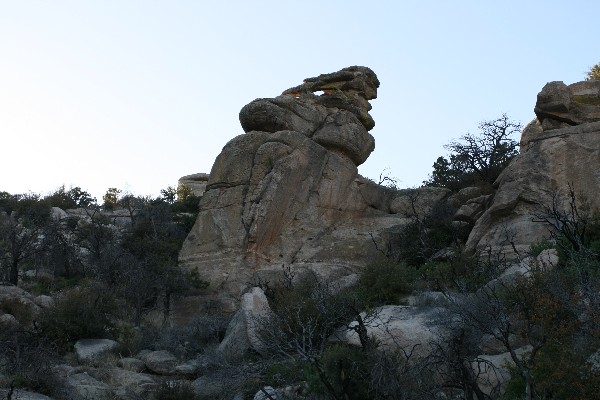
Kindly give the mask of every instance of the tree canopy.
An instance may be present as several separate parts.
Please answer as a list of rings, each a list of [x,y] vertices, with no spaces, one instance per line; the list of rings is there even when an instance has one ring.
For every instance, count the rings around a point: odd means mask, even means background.
[[[513,137],[520,132],[522,127],[520,123],[511,120],[506,113],[494,120],[482,121],[478,126],[479,132],[475,134],[467,133],[458,140],[454,140],[444,147],[450,151],[448,158],[440,156],[433,165],[433,171],[429,179],[423,183],[429,186],[437,186],[446,187],[452,190],[457,190],[470,185],[492,184],[503,170],[518,153],[518,143]]]
[[[586,80],[600,80],[600,62],[590,68],[586,75]]]

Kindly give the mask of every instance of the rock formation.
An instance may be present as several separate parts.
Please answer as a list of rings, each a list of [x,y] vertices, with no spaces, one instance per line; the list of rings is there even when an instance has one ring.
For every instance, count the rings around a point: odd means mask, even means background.
[[[188,175],[181,177],[178,181],[178,187],[182,186],[182,185],[190,189],[195,196],[202,196],[206,189],[208,181],[209,175],[205,173],[198,173],[194,174]]]
[[[369,101],[376,98],[379,82],[374,72],[365,67],[349,67],[337,72],[306,79],[303,84],[285,91],[276,98],[254,100],[240,110],[240,121],[245,133],[227,143],[213,165],[201,203],[198,219],[183,246],[180,256],[183,266],[195,269],[216,288],[235,297],[241,295],[254,274],[281,271],[282,265],[316,269],[318,273],[346,275],[355,267],[362,266],[376,258],[379,252],[375,243],[384,239],[386,230],[404,222],[403,202],[395,199],[399,194],[360,176],[356,167],[364,162],[374,149],[374,139],[369,132],[375,124],[368,112],[371,108]],[[426,195],[438,200],[449,194],[443,190],[429,190]]]
[[[476,222],[466,246],[468,251],[476,251],[488,248],[514,255],[516,251],[523,254],[533,244],[549,236],[549,226],[539,221],[552,205],[554,196],[558,201],[558,206],[567,209],[569,187],[573,188],[579,201],[586,199],[592,209],[600,208],[600,199],[597,195],[600,189],[600,81],[584,81],[567,86],[561,82],[549,82],[538,95],[535,111],[537,118],[523,130],[521,141],[521,152],[496,181],[497,191],[490,206]]]

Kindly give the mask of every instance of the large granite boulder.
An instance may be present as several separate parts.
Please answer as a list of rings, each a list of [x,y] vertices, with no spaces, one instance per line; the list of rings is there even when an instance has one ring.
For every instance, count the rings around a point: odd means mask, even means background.
[[[539,93],[535,111],[539,119],[531,123],[525,128],[521,142],[521,152],[502,173],[495,184],[498,189],[489,207],[477,220],[466,245],[467,251],[476,252],[490,248],[514,256],[516,252],[525,254],[533,244],[549,236],[549,225],[543,222],[553,204],[564,211],[568,210],[570,187],[575,193],[580,206],[584,198],[592,210],[600,208],[600,199],[597,195],[600,188],[600,94],[600,81],[586,81],[567,86],[560,82],[551,82]]]
[[[235,310],[240,298],[256,275],[270,281],[285,266],[293,266],[295,270],[310,269],[332,278],[348,275],[379,257],[391,228],[406,223],[406,200],[393,200],[401,195],[396,191],[376,184],[358,175],[357,166],[365,161],[374,148],[374,139],[368,132],[375,124],[368,112],[371,108],[369,100],[376,98],[379,82],[373,71],[364,67],[350,67],[337,72],[307,79],[303,84],[285,91],[276,98],[254,100],[240,111],[240,121],[245,133],[227,143],[213,165],[200,205],[199,216],[180,253],[180,260],[185,268],[197,270],[201,278],[210,282],[216,293],[231,311]],[[449,194],[444,191],[429,191],[419,197],[429,203],[438,202]],[[420,209],[430,209],[432,204],[419,204]]]
[[[417,354],[422,356],[430,354],[431,344],[445,332],[446,326],[442,321],[447,321],[448,313],[443,307],[431,306],[407,306],[387,305],[376,308],[368,314],[364,312],[360,314],[365,323],[369,337],[373,338],[382,349],[397,351],[401,349],[411,349]],[[353,345],[360,346],[360,340],[355,330],[342,329],[330,339],[334,342],[338,341]],[[353,322],[348,325],[353,327],[357,322]]]
[[[600,81],[590,80],[575,83],[567,86],[562,82],[556,81],[547,83],[538,95],[535,111],[537,117],[545,131],[592,122],[600,121]]]
[[[268,320],[271,310],[267,298],[260,287],[255,287],[243,295],[240,304],[240,308],[229,323],[225,337],[219,345],[216,351],[229,359],[243,358],[247,350],[252,349],[258,352],[263,352],[265,345],[261,340],[259,331],[264,324],[268,324]]]

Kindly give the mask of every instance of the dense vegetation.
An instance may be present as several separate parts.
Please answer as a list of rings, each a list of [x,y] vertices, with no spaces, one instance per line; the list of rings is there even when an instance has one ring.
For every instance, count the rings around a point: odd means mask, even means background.
[[[160,315],[166,321],[171,310],[171,298],[202,289],[206,284],[178,267],[178,252],[197,215],[199,199],[186,188],[163,190],[163,197],[153,198],[123,195],[115,189],[109,189],[102,205],[79,187],[62,187],[49,195],[0,193],[0,281],[18,285],[35,295],[52,295],[55,304],[39,316],[28,315],[30,309],[6,298],[0,302],[0,311],[17,316],[20,321],[31,321],[27,330],[3,328],[0,334],[0,351],[3,371],[9,371],[12,384],[38,389],[48,375],[39,369],[48,367],[50,360],[71,349],[73,344],[81,338],[98,337],[120,339],[123,354],[130,354],[161,339],[151,332],[153,328],[141,324],[150,313]],[[76,209],[68,214],[64,209]]]

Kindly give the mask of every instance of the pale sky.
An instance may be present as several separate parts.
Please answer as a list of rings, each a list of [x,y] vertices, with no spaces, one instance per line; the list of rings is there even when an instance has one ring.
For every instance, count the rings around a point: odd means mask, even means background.
[[[308,1],[162,1],[0,0],[0,191],[48,193],[63,184],[81,187],[100,199],[108,187],[117,187],[141,195],[159,195],[159,190],[175,184],[180,176],[210,171],[213,161],[227,141],[243,133],[238,120],[239,109],[257,97],[274,97],[307,78],[357,64],[372,68],[381,82],[378,99],[372,101],[376,149],[358,172],[376,180],[385,169],[405,187],[416,186],[426,179],[436,158],[447,153],[443,145],[467,132],[476,132],[478,122],[507,114],[526,125],[532,119],[536,96],[547,81],[560,80],[568,84],[583,80],[588,69],[600,60],[600,1],[398,1]]]

